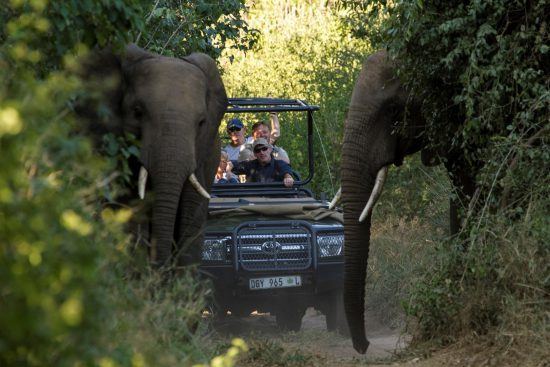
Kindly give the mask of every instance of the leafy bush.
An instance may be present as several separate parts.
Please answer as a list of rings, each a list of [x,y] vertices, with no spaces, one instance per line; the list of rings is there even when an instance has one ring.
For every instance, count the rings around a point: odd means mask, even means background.
[[[71,94],[79,85],[77,79],[62,71],[45,71],[63,58],[66,66],[73,64],[75,59],[65,55],[45,39],[55,32],[57,17],[46,11],[47,2],[34,1],[30,6],[13,0],[13,8],[3,9],[2,19],[9,20],[3,30],[0,52],[0,93],[3,97],[0,102],[0,234],[2,245],[0,256],[1,311],[0,316],[0,365],[73,365],[77,363],[92,364],[108,357],[124,365],[131,365],[132,349],[123,343],[106,343],[101,333],[113,319],[102,272],[108,261],[116,256],[116,249],[106,244],[124,241],[120,230],[109,230],[94,218],[99,208],[95,199],[101,186],[102,172],[109,169],[108,163],[96,157],[87,138],[70,135],[76,123],[69,117],[66,102]],[[80,40],[71,38],[64,43],[65,50],[78,51],[76,45]],[[121,32],[109,36],[112,41],[124,39]],[[112,223],[120,223],[125,215],[121,212]],[[130,17],[130,7],[120,11]]]
[[[109,2],[60,2],[11,0],[0,5],[0,153],[0,352],[0,366],[72,366],[76,365],[129,366],[188,364],[206,359],[194,333],[199,321],[206,290],[190,273],[182,272],[179,278],[168,283],[156,274],[149,275],[141,268],[142,278],[134,279],[133,269],[139,266],[130,250],[133,246],[123,228],[133,213],[128,209],[116,210],[102,207],[102,197],[110,200],[120,192],[114,171],[121,169],[119,176],[126,177],[124,159],[135,153],[132,143],[112,136],[104,137],[106,156],[100,156],[88,138],[78,134],[80,124],[72,116],[69,101],[83,88],[73,73],[78,65],[77,57],[83,56],[91,47],[109,45],[121,48],[131,35],[144,30],[144,17],[139,3],[116,0]]]
[[[204,52],[215,58],[217,58],[225,48],[233,48],[239,50],[248,50],[254,43],[257,36],[257,31],[249,27],[243,16],[247,9],[244,0],[234,0],[215,2],[204,0],[164,0],[152,2],[143,0],[143,6],[146,11],[145,30],[136,37],[136,43],[149,50],[163,55],[181,57],[197,51]]]

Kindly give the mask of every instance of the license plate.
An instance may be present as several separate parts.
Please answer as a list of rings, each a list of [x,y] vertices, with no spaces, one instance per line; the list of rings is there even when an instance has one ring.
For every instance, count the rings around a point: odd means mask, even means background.
[[[249,287],[251,290],[264,289],[280,288],[291,287],[296,287],[301,286],[301,276],[283,276],[279,277],[275,277],[255,278],[249,280]]]

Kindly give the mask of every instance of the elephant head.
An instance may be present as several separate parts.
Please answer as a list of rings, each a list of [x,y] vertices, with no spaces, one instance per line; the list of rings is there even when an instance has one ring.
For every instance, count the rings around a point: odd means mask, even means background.
[[[382,51],[370,56],[365,62],[354,88],[348,113],[345,123],[341,165],[341,198],[344,209],[345,253],[344,298],[345,310],[354,347],[359,353],[365,353],[369,343],[366,338],[364,320],[365,281],[370,240],[371,217],[372,209],[381,192],[389,165],[400,166],[406,156],[422,150],[422,160],[424,164],[433,165],[438,163],[437,156],[445,157],[447,168],[456,167],[451,152],[434,152],[426,149],[423,137],[424,125],[419,105],[405,89],[395,74],[394,66],[386,52]],[[455,185],[463,189],[468,179],[462,182],[454,181]],[[471,193],[471,184],[464,190]],[[458,174],[452,177],[465,177]]]
[[[150,229],[148,235],[151,246],[150,257],[153,265],[159,267],[173,263],[173,243],[176,243],[177,253],[182,253],[182,246],[199,247],[201,227],[206,219],[209,191],[219,159],[220,144],[217,135],[219,126],[227,105],[227,97],[215,62],[207,55],[196,53],[182,59],[161,56],[147,52],[134,45],[129,45],[120,55],[110,50],[96,52],[85,62],[84,79],[89,83],[102,85],[103,99],[109,110],[103,123],[99,123],[97,113],[91,125],[97,132],[133,133],[141,142],[139,184],[140,196],[145,192],[145,179],[149,180],[148,186],[154,194],[149,221]],[[84,115],[93,110],[92,106],[84,106],[80,111]]]

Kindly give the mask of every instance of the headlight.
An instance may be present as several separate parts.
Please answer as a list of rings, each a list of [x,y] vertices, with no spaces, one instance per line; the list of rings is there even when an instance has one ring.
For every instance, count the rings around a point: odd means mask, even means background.
[[[317,236],[317,241],[319,249],[320,257],[332,257],[341,255],[344,242],[344,234],[339,234],[337,235],[323,235]]]
[[[229,251],[228,244],[230,244],[231,236],[227,236],[222,238],[206,238],[203,243],[202,252],[202,260],[209,261],[225,261],[227,254]]]

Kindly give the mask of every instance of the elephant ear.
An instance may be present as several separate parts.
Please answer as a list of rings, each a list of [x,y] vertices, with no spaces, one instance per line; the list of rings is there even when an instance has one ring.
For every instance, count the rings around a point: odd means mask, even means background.
[[[215,61],[212,58],[205,54],[199,53],[194,53],[189,56],[185,57],[184,60],[198,67],[204,73],[207,83],[206,107],[207,105],[206,118],[207,122],[210,126],[212,131],[216,134],[222,118],[226,110],[228,103],[226,92]]]
[[[123,57],[123,61],[122,66],[124,70],[130,67],[134,64],[143,60],[153,58],[157,56],[144,50],[134,44],[129,44],[125,49]]]
[[[96,143],[100,142],[102,137],[106,133],[111,132],[117,134],[122,132],[121,116],[122,84],[122,66],[120,56],[110,48],[99,50],[94,50],[82,60],[79,75],[83,83],[84,93],[78,97],[75,106],[75,113],[85,121],[85,129],[92,137]]]
[[[83,82],[85,93],[77,99],[75,106],[75,113],[86,121],[85,129],[94,139],[98,144],[104,134],[109,132],[119,135],[123,133],[122,116],[122,103],[125,71],[130,66],[141,60],[155,56],[141,49],[134,44],[130,44],[123,51],[116,51],[110,47],[104,49],[92,51],[82,62],[79,75]]]

